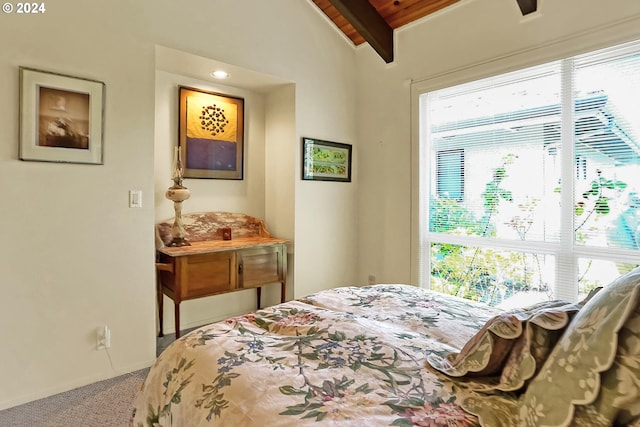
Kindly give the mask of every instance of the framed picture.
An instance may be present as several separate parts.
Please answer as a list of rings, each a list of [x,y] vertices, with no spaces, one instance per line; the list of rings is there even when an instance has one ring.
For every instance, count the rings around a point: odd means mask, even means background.
[[[21,160],[34,161],[103,164],[103,119],[105,86],[102,82],[32,69],[20,67],[20,139],[19,156]]]
[[[302,158],[303,162],[302,173],[302,180],[315,180],[351,182],[351,168],[352,146],[348,144],[338,143],[303,137]]]
[[[244,122],[244,99],[187,87],[179,87],[179,144],[184,151],[184,178],[203,178],[243,180]]]

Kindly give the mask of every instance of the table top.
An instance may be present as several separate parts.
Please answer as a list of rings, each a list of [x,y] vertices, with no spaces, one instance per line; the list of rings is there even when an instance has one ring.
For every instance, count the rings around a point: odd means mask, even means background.
[[[235,238],[231,240],[212,240],[192,242],[191,246],[169,247],[158,249],[158,251],[169,256],[176,257],[190,255],[249,248],[250,247],[258,247],[271,246],[281,244],[287,244],[286,240],[270,237],[254,236],[256,237],[245,237]]]

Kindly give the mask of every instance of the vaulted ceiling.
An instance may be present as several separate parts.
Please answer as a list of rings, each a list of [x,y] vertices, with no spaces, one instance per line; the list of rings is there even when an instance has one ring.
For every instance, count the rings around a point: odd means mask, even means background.
[[[393,34],[394,30],[456,3],[460,0],[312,0],[347,37],[357,46],[367,41],[381,57],[388,63],[392,62],[394,58],[393,45]],[[515,0],[518,4],[523,15],[535,12],[537,8],[537,0]]]

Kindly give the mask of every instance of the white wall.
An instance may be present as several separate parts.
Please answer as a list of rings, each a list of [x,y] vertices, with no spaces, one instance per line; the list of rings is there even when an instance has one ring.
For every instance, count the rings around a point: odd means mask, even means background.
[[[155,300],[153,223],[172,214],[160,189],[167,187],[167,157],[155,152],[168,146],[162,131],[174,132],[170,124],[158,124],[156,115],[172,120],[156,101],[156,78],[160,83],[158,99],[170,99],[166,88],[176,77],[155,68],[158,45],[276,77],[296,84],[264,95],[244,93],[251,101],[251,111],[264,117],[293,111],[296,117],[280,132],[275,124],[252,124],[251,155],[244,183],[186,182],[194,193],[189,209],[200,210],[210,205],[200,196],[207,191],[215,208],[243,209],[266,216],[286,238],[303,239],[318,235],[317,225],[341,231],[332,241],[317,240],[311,245],[295,246],[295,283],[303,284],[295,293],[335,286],[355,275],[348,269],[355,264],[355,253],[333,247],[355,247],[356,184],[304,186],[306,203],[298,202],[299,138],[303,135],[355,143],[355,56],[351,47],[331,28],[310,1],[277,0],[217,1],[193,0],[187,3],[164,0],[89,2],[62,0],[47,3],[44,15],[0,15],[0,108],[0,189],[4,197],[0,209],[3,240],[0,250],[3,297],[0,301],[0,378],[0,409],[149,365],[155,356]],[[18,66],[27,66],[106,82],[105,137],[104,166],[22,162],[18,160]],[[112,328],[111,365],[104,351],[95,351],[95,328],[106,323]],[[143,190],[143,208],[131,209],[127,207],[129,189]],[[327,197],[340,210],[314,208],[314,200]],[[317,252],[325,254],[320,261],[334,266],[332,270],[317,268]],[[278,163],[282,173],[265,173],[266,166]],[[185,73],[179,80],[196,78]],[[274,186],[285,189],[283,197]]]
[[[108,5],[61,1],[51,5],[43,16],[1,15],[0,20],[0,121],[0,190],[3,194],[0,211],[3,240],[0,250],[2,297],[0,301],[0,335],[3,341],[0,351],[0,408],[145,366],[153,359],[154,325],[150,320],[153,312],[153,237],[150,231],[153,221],[153,118],[154,114],[153,49],[149,43],[120,30],[113,19],[117,2]],[[104,141],[104,165],[57,164],[19,161],[18,156],[18,66],[26,66],[103,81],[106,85]],[[105,351],[96,351],[96,328],[107,323],[112,330],[111,366]],[[141,189],[145,198],[141,209],[128,209],[128,189]]]
[[[417,107],[415,95],[420,89],[442,87],[544,62],[635,38],[640,38],[640,2],[633,0],[619,0],[615,2],[588,0],[538,1],[538,13],[523,18],[515,0],[463,0],[451,7],[396,32],[395,61],[386,65],[367,45],[357,50],[358,76],[358,124],[359,172],[362,179],[359,186],[359,261],[358,280],[363,281],[370,275],[375,275],[378,282],[411,282],[417,284],[418,262],[415,223],[412,219],[417,213]]]
[[[300,123],[314,123],[314,129],[298,126],[298,138],[295,142],[296,155],[295,184],[295,296],[299,297],[309,293],[335,286],[357,284],[357,225],[359,218],[357,207],[357,199],[359,184],[359,165],[358,161],[359,143],[356,139],[356,79],[338,79],[331,86],[319,85],[321,94],[311,92],[311,86],[296,85],[296,120]],[[353,145],[352,183],[301,180],[301,141],[299,137],[311,137]],[[350,60],[339,63],[334,69],[311,69],[311,79],[333,78],[354,72],[355,62]],[[302,101],[313,100],[309,108],[302,108]]]
[[[299,157],[295,145],[297,141],[295,123],[295,86],[291,84],[271,90],[266,97],[265,114],[266,139],[265,166],[265,223],[269,225],[269,230],[272,235],[288,240],[288,271],[286,293],[288,299],[294,298],[296,293],[294,285],[295,257],[295,195],[296,167]],[[265,289],[263,294],[272,300],[279,301],[278,285]]]

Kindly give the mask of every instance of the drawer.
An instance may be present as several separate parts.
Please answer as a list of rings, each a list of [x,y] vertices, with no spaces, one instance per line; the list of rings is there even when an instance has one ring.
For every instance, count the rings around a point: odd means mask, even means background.
[[[178,258],[178,274],[182,275],[182,299],[187,299],[209,295],[234,290],[236,287],[236,261],[235,252],[229,251],[195,255]]]
[[[238,252],[238,288],[249,288],[277,282],[283,282],[285,273],[284,266],[284,259],[285,253],[283,245],[277,246],[243,250]]]

